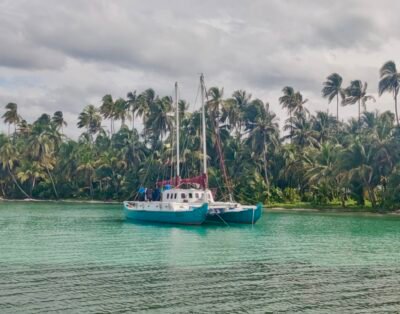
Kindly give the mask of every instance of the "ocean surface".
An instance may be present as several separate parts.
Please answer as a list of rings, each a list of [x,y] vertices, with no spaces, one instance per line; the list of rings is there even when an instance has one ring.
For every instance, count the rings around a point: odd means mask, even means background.
[[[121,205],[4,202],[0,202],[0,313],[192,313],[266,313],[270,312],[293,313],[377,313],[400,312],[400,217],[349,214],[287,213],[265,213],[256,226],[242,225],[206,225],[189,227],[181,226],[131,223],[124,220]]]

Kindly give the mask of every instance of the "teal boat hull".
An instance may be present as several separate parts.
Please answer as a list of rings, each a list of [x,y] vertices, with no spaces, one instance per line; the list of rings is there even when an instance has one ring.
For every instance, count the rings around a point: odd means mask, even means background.
[[[235,210],[230,211],[225,209],[218,210],[211,212],[207,215],[207,221],[218,222],[224,223],[225,222],[229,223],[248,224],[253,224],[257,222],[261,218],[262,214],[262,204],[258,204],[255,209],[251,208],[245,208],[240,211],[233,211]]]
[[[153,211],[128,208],[124,203],[124,212],[125,216],[128,220],[137,221],[159,223],[175,224],[192,225],[198,225],[202,224],[205,220],[208,212],[208,205],[206,202],[204,205],[191,207],[190,209],[183,211]]]

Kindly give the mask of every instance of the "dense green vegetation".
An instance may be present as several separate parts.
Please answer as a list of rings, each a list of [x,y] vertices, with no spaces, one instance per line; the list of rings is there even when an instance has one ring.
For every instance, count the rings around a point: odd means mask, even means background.
[[[343,79],[338,73],[331,74],[323,84],[322,96],[335,103],[335,117],[322,110],[312,115],[307,108],[307,100],[290,86],[284,87],[279,102],[289,114],[281,132],[276,114],[270,110],[269,105],[242,90],[235,91],[231,97],[224,97],[223,90],[213,86],[207,92],[207,138],[210,187],[218,188],[219,198],[227,195],[227,190],[232,190],[236,200],[247,202],[282,203],[307,202],[313,204],[357,204],[362,207],[367,203],[374,207],[394,209],[400,206],[400,133],[397,106],[400,78],[394,62],[388,61],[380,70],[379,94],[390,93],[394,101],[394,112],[369,112],[366,107],[369,101],[376,101],[367,91],[367,83],[354,79],[347,88],[342,85]],[[82,198],[106,200],[134,198],[140,185],[153,186],[157,180],[166,179],[174,175],[174,130],[173,99],[168,96],[161,97],[151,88],[140,93],[128,92],[126,99],[113,99],[111,95],[104,96],[99,107],[87,105],[79,116],[77,126],[83,130],[77,142],[63,135],[64,120],[62,112],[58,111],[52,116],[43,113],[32,125],[22,118],[15,103],[8,103],[3,118],[8,125],[8,134],[0,134],[0,196],[7,198],[37,198],[41,199]],[[181,99],[179,103],[181,126],[181,168],[183,177],[198,175],[201,170],[201,115],[199,111],[189,112],[187,103]],[[340,105],[356,105],[360,114],[346,122],[340,121]],[[229,178],[224,178],[218,151],[221,147]],[[110,122],[110,130],[106,130],[102,123],[107,118]],[[115,126],[116,120],[121,127],[117,130]],[[141,133],[136,129],[136,125],[140,126]]]

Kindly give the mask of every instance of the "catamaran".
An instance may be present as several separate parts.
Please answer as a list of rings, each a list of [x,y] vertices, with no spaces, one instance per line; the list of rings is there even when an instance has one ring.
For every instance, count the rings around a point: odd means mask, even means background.
[[[206,199],[203,194],[199,194],[198,190],[191,192],[191,195],[197,199],[193,202],[187,202],[187,198],[181,196],[183,195],[177,191],[171,190],[166,190],[161,193],[161,201],[124,201],[124,213],[127,219],[139,221],[144,221],[162,223],[197,225],[201,224],[206,220],[208,212],[208,203],[201,200]],[[179,120],[177,83],[175,83],[175,89],[176,123],[177,130],[179,130]],[[179,136],[177,137],[177,155],[179,156]],[[177,174],[179,177],[179,157],[177,159]],[[178,136],[180,131],[177,131]]]
[[[176,129],[176,176],[168,180],[158,181],[157,184],[160,188],[173,187],[164,190],[161,194],[161,200],[148,202],[130,201],[124,201],[124,210],[125,216],[129,219],[144,221],[184,224],[202,224],[205,220],[210,221],[228,223],[241,223],[254,224],[261,217],[262,211],[262,204],[254,205],[243,205],[234,201],[226,202],[221,202],[215,201],[212,192],[208,187],[207,164],[205,98],[205,88],[203,74],[200,79],[202,110],[202,137],[203,159],[203,172],[200,176],[189,178],[180,178],[180,167],[179,120],[177,82],[175,87]],[[222,155],[220,157],[225,177],[227,177]],[[182,188],[182,185],[195,186],[195,188]],[[233,200],[231,194],[229,199]]]

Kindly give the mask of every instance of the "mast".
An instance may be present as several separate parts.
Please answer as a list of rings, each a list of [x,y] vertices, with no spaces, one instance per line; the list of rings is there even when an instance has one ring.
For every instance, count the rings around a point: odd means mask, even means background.
[[[179,181],[180,171],[180,158],[179,137],[179,109],[178,90],[178,84],[176,81],[175,86],[175,95],[176,115],[176,152],[177,156],[176,157],[177,163],[176,168],[177,169],[176,176],[178,181]]]
[[[205,101],[204,103],[205,95],[204,96],[205,89],[204,82],[204,78],[203,74],[201,74],[200,79],[201,96],[202,114],[202,134],[203,154],[203,175],[205,179],[204,189],[208,189],[207,178],[207,158],[206,139],[206,126],[205,117],[206,119],[205,112]],[[207,194],[206,192],[205,195]]]

